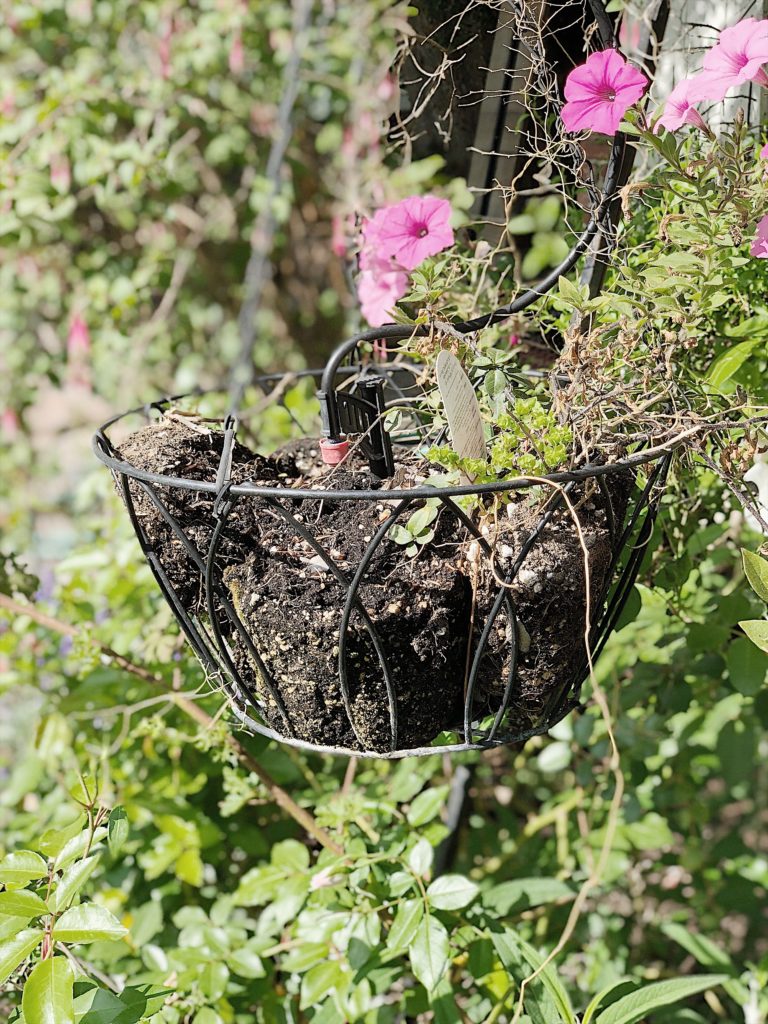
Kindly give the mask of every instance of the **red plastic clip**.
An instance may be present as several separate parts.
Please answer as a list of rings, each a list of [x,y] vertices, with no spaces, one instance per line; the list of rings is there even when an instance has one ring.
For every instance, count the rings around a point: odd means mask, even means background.
[[[320,440],[320,449],[323,462],[328,465],[338,465],[345,459],[349,451],[349,442],[345,440],[339,441],[333,441],[326,438]]]

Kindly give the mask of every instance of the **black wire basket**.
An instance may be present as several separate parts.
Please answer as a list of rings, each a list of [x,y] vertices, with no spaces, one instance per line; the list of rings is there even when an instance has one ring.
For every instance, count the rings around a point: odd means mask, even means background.
[[[237,422],[228,416],[219,429],[198,434],[216,462],[207,480],[150,471],[140,459],[129,461],[109,439],[110,428],[132,415],[148,422],[178,405],[180,395],[113,418],[94,435],[95,453],[114,475],[145,556],[164,595],[210,680],[227,693],[235,713],[247,729],[292,745],[337,754],[392,758],[481,749],[520,742],[547,731],[577,705],[582,683],[620,617],[650,541],[672,453],[638,451],[616,462],[588,464],[541,478],[519,477],[483,485],[346,488],[343,480],[302,487],[248,480],[238,468]],[[590,599],[563,628],[568,651],[546,622],[547,642],[560,646],[559,676],[531,696],[525,669],[531,627],[517,602],[530,612],[529,567],[584,507],[591,509],[603,549],[602,568],[591,583]],[[442,599],[422,617],[410,622],[395,601],[430,567],[391,540],[392,529],[430,502],[439,504],[436,544],[445,544],[451,569],[463,553],[469,559],[455,577],[462,586],[472,572],[488,583],[471,610],[451,615],[450,601]],[[459,504],[465,497],[514,499],[514,507],[529,510],[512,550],[494,544]],[[386,385],[388,404],[402,400],[404,371],[395,364],[339,367],[345,386],[378,375]],[[324,502],[343,523],[366,523],[354,556],[334,550],[322,512]],[[252,555],[248,548],[259,548],[264,556],[248,579],[251,592],[259,594],[258,612],[234,596],[233,578]],[[283,590],[285,601],[261,584],[283,557],[293,567],[274,584]],[[266,520],[281,527],[270,536],[242,539],[246,524]],[[301,604],[304,591],[323,604],[302,632]],[[286,393],[271,375],[257,381],[267,397],[282,405]],[[443,651],[418,651],[419,636],[430,630],[442,635]],[[333,661],[332,679],[306,678],[312,667]],[[573,610],[555,581],[547,599]],[[277,536],[282,549],[269,555],[268,544]],[[387,582],[404,570],[406,586]],[[570,544],[578,563],[585,547]],[[312,704],[319,701],[326,710],[319,718]],[[291,670],[281,648],[290,647]],[[586,569],[575,585],[585,587]],[[278,634],[282,614],[286,635]],[[308,671],[295,668],[306,660]]]
[[[297,480],[295,451],[260,461],[235,438],[250,425],[240,411],[249,386],[261,388],[264,404],[285,402],[286,389],[275,375],[251,380],[255,313],[269,273],[270,203],[265,203],[248,269],[241,318],[242,352],[233,372],[227,416],[182,443],[189,459],[174,453],[154,463],[110,440],[111,428],[133,414],[148,422],[175,407],[181,395],[112,418],[94,436],[95,455],[112,471],[151,570],[210,680],[226,692],[236,715],[248,730],[297,746],[336,754],[391,758],[491,748],[546,732],[578,704],[582,684],[620,617],[649,544],[672,454],[669,450],[636,450],[609,463],[595,458],[541,478],[516,477],[492,483],[445,486],[392,482],[396,447],[422,444],[418,423],[391,438],[382,425],[387,408],[415,387],[419,369],[364,357],[366,345],[401,341],[436,328],[387,325],[359,333],[337,349],[322,372],[306,372],[319,383],[317,436],[331,449],[356,435],[368,463],[308,485]],[[613,139],[600,184],[577,143],[572,141],[573,186],[588,198],[584,226],[559,266],[507,304],[445,328],[455,336],[466,336],[503,321],[538,301],[587,255],[583,280],[592,295],[599,291],[614,237],[619,191],[628,178],[633,152],[620,132]],[[299,48],[286,64],[285,92],[266,175],[277,190],[297,91]],[[428,507],[433,540],[415,555],[393,541],[393,529]],[[491,538],[462,506],[469,496],[486,505],[495,495],[510,515],[505,531]],[[615,47],[613,26],[600,0],[578,0],[573,11],[592,20],[584,38]],[[305,2],[295,38],[303,38],[312,7]],[[356,541],[340,551],[338,525]],[[250,432],[256,450],[263,450],[260,437]],[[563,564],[570,567],[570,578],[559,576]]]

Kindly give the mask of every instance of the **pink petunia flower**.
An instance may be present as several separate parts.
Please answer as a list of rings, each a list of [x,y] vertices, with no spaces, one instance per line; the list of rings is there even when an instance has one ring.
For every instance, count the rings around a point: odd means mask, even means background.
[[[759,153],[760,158],[764,159],[768,159],[768,141],[761,149]]]
[[[357,281],[357,290],[363,316],[373,328],[392,321],[391,312],[397,301],[405,295],[408,289],[408,276],[403,270],[391,270],[378,274],[370,270],[362,271]]]
[[[758,20],[754,18],[745,18],[740,22],[721,31],[717,43],[704,56],[702,74],[693,77],[691,99],[721,101],[731,88],[752,81],[764,86],[768,84],[768,76],[762,66],[768,61],[768,20]]]
[[[639,70],[628,64],[616,50],[610,49],[591,54],[585,63],[571,71],[566,81],[564,91],[566,102],[561,111],[561,117],[566,130],[570,132],[588,130],[611,136],[615,135],[625,113],[643,94],[648,85],[648,80]]]
[[[670,93],[665,102],[663,115],[657,120],[654,130],[656,133],[662,127],[673,132],[679,129],[685,124],[690,124],[707,131],[706,124],[694,106],[691,97],[691,92],[693,85],[693,79],[683,79]]]
[[[515,333],[511,333],[508,337],[508,347],[511,348],[518,346],[521,342],[521,338]]]
[[[755,257],[763,259],[768,259],[768,214],[758,222],[756,234],[750,249],[750,254]]]
[[[366,246],[383,258],[391,258],[405,270],[415,269],[423,260],[454,244],[454,232],[450,225],[451,207],[449,201],[431,196],[412,196],[395,204],[381,208],[363,227],[363,236]]]

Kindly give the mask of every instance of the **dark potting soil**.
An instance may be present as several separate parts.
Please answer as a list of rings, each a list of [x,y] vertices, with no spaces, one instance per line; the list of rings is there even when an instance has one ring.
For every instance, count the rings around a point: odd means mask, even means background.
[[[386,490],[415,484],[414,471],[399,467],[396,477],[382,485],[357,457],[329,472],[320,461],[316,441],[294,442],[266,458],[236,444],[232,464],[232,480],[262,482],[279,488],[314,487],[330,490],[381,489],[380,502],[279,497],[281,509],[292,513],[300,527],[261,497],[240,498],[228,516],[215,560],[219,585],[234,607],[271,679],[271,693],[244,639],[225,618],[221,601],[218,616],[239,676],[258,698],[263,719],[278,732],[323,745],[382,751],[426,745],[441,732],[461,725],[471,622],[474,649],[498,588],[485,560],[472,560],[472,538],[464,526],[443,509],[434,525],[436,538],[413,558],[385,535],[372,557],[352,603],[346,635],[346,701],[339,674],[340,627],[349,584],[373,535],[393,510]],[[572,515],[565,508],[557,511],[526,557],[509,589],[518,619],[519,659],[509,718],[516,732],[532,724],[554,692],[574,680],[584,661],[585,580],[583,551]],[[184,421],[167,418],[130,436],[121,446],[122,457],[137,468],[178,477],[215,481],[224,435]],[[201,570],[142,486],[131,480],[130,496],[157,558],[187,613],[207,621]],[[594,608],[601,598],[614,555],[601,491],[586,496],[582,487],[571,495],[589,557],[590,594]],[[472,713],[477,718],[498,708],[508,672],[511,624],[504,609],[496,619],[479,673]],[[204,559],[213,531],[213,495],[160,486],[156,492]],[[508,571],[538,521],[543,497],[534,504],[521,496],[490,537],[501,576]],[[608,477],[617,523],[623,520],[633,477]],[[397,733],[394,737],[383,660],[396,708]],[[329,557],[327,561],[303,535],[303,527]]]

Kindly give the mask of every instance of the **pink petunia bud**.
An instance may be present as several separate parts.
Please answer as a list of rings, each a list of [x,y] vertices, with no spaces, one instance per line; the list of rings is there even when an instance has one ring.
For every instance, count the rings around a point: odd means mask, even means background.
[[[336,256],[343,258],[347,252],[347,241],[343,218],[338,215],[333,215],[332,224],[331,249]]]
[[[171,67],[171,44],[174,33],[174,27],[173,18],[169,18],[164,21],[163,28],[158,43],[158,54],[160,62],[161,74],[162,78],[166,80],[170,77]]]
[[[19,432],[19,421],[17,413],[13,409],[7,408],[0,413],[0,430],[7,438],[11,439],[17,436]]]
[[[513,348],[517,346],[521,343],[521,338],[517,334],[513,333],[508,336],[508,347]]]
[[[76,312],[71,318],[67,342],[68,375],[70,384],[83,387],[90,388],[91,384],[90,362],[91,342],[89,331],[86,322],[80,313]]]
[[[238,75],[243,72],[245,65],[245,58],[244,49],[241,31],[238,29],[233,37],[230,48],[228,59],[228,64],[230,72],[234,75]]]
[[[65,194],[69,192],[71,184],[71,168],[69,160],[65,154],[55,154],[51,160],[50,173],[51,183],[55,191],[61,194]]]

